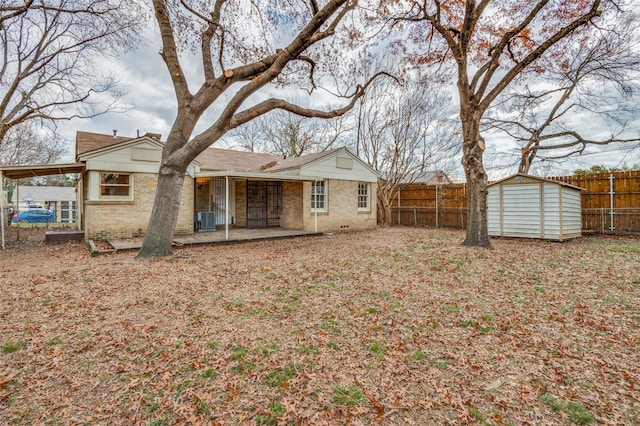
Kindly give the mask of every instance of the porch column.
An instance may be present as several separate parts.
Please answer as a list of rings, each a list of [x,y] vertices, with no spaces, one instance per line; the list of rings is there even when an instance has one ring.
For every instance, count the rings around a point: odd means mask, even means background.
[[[229,238],[229,205],[229,176],[225,176],[225,239],[228,240]]]
[[[314,192],[312,187],[312,190],[314,199],[314,203],[313,203],[315,208],[314,215],[314,232],[317,233],[318,231],[318,215],[317,194],[317,182],[319,181],[313,182],[316,187]]]
[[[17,177],[15,180],[16,201],[16,205],[14,207],[14,216],[20,211],[19,206],[20,206],[19,189],[19,185],[20,181]],[[20,228],[18,220],[16,224],[17,225],[16,232],[16,241],[20,241]]]

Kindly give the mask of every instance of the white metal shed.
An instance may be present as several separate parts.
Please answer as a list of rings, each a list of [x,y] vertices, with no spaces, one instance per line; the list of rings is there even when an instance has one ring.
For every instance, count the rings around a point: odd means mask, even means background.
[[[522,174],[517,174],[493,183],[488,186],[488,232],[490,236],[534,238],[562,241],[581,236],[582,225],[581,204],[581,188],[558,181]]]

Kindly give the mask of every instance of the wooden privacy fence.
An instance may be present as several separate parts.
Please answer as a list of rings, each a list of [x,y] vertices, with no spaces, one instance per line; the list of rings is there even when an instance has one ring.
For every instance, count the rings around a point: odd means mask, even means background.
[[[569,176],[551,177],[547,179],[561,181],[582,188],[581,198],[582,210],[582,228],[586,231],[640,231],[640,170],[635,171]],[[392,223],[404,225],[466,228],[467,204],[466,184],[446,184],[440,185],[410,184],[398,191],[397,195],[392,204]]]
[[[392,223],[396,224],[420,226],[451,227],[465,228],[467,220],[467,205],[466,184],[457,184],[430,185],[426,184],[410,184],[397,192],[397,196],[392,205]]]
[[[570,176],[554,177],[548,178],[560,181],[583,188],[581,197],[583,229],[588,230],[612,231],[616,230],[623,231],[640,231],[640,170],[634,171]]]

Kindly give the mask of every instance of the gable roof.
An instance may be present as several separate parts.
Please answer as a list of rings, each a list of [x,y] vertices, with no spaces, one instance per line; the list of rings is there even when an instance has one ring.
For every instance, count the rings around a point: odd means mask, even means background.
[[[323,151],[316,153],[304,155],[297,157],[286,157],[288,158],[279,157],[276,163],[267,168],[266,171],[280,171],[294,169],[310,164],[318,160],[343,150],[346,151],[346,148],[337,148],[331,150]]]
[[[377,177],[378,173],[358,157],[351,153],[347,148],[342,147],[326,151],[294,157],[285,157],[278,155],[267,154],[212,148],[208,148],[195,159],[199,162],[203,171],[229,171],[246,172],[275,173],[298,169],[308,166],[332,156],[336,156],[342,153],[347,155],[359,162]]]
[[[76,159],[81,154],[99,149],[133,139],[132,137],[117,136],[115,137],[110,135],[94,133],[90,132],[78,131],[76,133],[76,153],[75,151]]]
[[[510,180],[516,180],[517,178],[521,178],[535,180],[543,182],[548,182],[560,185],[564,187],[575,189],[582,192],[583,188],[557,180],[530,175],[525,174],[521,173],[517,173],[507,177],[497,181],[488,184],[488,188],[489,187],[503,183],[504,183]]]
[[[124,148],[137,145],[143,142],[154,145],[160,150],[162,150],[163,143],[157,140],[145,135],[138,138],[129,139],[119,142],[114,143],[98,148],[78,154],[78,160],[85,161],[90,158],[99,155],[109,152],[120,150]]]
[[[285,171],[299,169],[331,156],[336,156],[343,153],[353,158],[367,168],[374,174],[378,176],[378,173],[358,157],[351,153],[347,148],[342,147],[326,151],[294,157],[284,157],[279,155],[215,148],[207,148],[194,159],[200,166],[200,170],[213,172],[228,171],[262,173],[275,173]],[[76,135],[76,159],[89,155],[101,153],[113,149],[120,149],[130,143],[137,143],[143,139],[161,145],[160,135],[149,133],[135,138],[78,131]]]
[[[76,159],[82,154],[93,151],[96,151],[110,146],[133,140],[138,140],[144,138],[148,138],[160,142],[161,136],[160,134],[152,133],[145,133],[144,135],[135,137],[121,136],[115,136],[104,134],[80,131],[76,131]]]

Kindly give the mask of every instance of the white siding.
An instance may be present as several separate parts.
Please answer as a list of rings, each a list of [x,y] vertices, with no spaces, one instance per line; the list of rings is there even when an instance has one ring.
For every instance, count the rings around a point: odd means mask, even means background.
[[[307,176],[321,176],[326,179],[331,179],[348,180],[366,182],[377,182],[378,176],[374,173],[358,159],[353,158],[352,169],[340,168],[337,167],[337,158],[338,154],[325,157],[315,162],[302,166],[300,173]],[[340,157],[345,157],[348,155],[343,152],[339,152]]]
[[[561,188],[559,185],[548,182],[544,182],[544,233],[541,237],[548,239],[560,239],[561,231],[561,222],[562,218],[561,214],[560,193]]]
[[[501,218],[502,220],[501,210],[502,206],[501,205],[500,192],[501,186],[497,185],[489,188],[488,193],[487,203],[488,211],[488,232],[490,236],[502,236],[501,225]]]
[[[579,191],[569,188],[562,188],[563,220],[563,233],[562,231],[561,239],[580,237],[582,228],[581,195]]]
[[[536,238],[539,238],[541,233],[541,225],[540,186],[536,184],[503,185],[503,210],[502,219],[504,236]]]
[[[127,172],[157,173],[159,169],[159,161],[151,161],[131,160],[136,157],[133,150],[144,150],[157,151],[160,153],[155,155],[147,154],[151,156],[160,159],[161,153],[161,149],[157,146],[145,141],[143,141],[138,144],[124,147],[122,149],[109,151],[87,158],[86,163],[87,170],[97,170]]]

